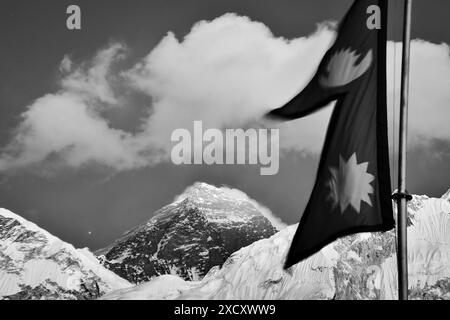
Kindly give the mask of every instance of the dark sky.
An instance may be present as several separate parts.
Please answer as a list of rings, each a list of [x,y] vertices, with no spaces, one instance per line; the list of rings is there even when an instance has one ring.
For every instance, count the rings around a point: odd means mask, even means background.
[[[11,132],[19,122],[19,116],[32,101],[45,94],[56,90],[58,65],[65,54],[71,54],[74,60],[83,61],[110,41],[122,41],[131,48],[129,60],[147,55],[169,31],[173,31],[179,38],[188,33],[193,24],[200,20],[210,20],[229,12],[245,15],[268,26],[275,36],[293,38],[307,35],[314,31],[317,23],[327,20],[339,20],[351,4],[350,0],[276,0],[271,1],[251,0],[198,0],[184,1],[162,0],[66,1],[62,0],[18,1],[1,0],[0,8],[0,146],[4,146],[11,136]],[[155,210],[172,201],[174,197],[195,181],[203,181],[215,184],[226,184],[242,190],[268,207],[287,223],[294,223],[299,219],[313,183],[318,157],[291,155],[281,159],[279,175],[261,177],[257,167],[226,167],[188,166],[178,167],[165,163],[153,167],[109,175],[97,168],[70,170],[44,177],[25,170],[0,181],[0,207],[5,207],[37,223],[59,237],[78,246],[88,246],[93,249],[104,246],[128,229],[148,219]],[[410,151],[409,172],[409,188],[411,192],[439,196],[450,187],[450,145],[443,141],[436,141],[428,146]],[[449,0],[414,0],[413,38],[420,38],[437,43],[450,43],[450,29],[448,25]],[[68,31],[65,26],[66,9],[69,4],[78,4],[82,10],[82,31]],[[398,36],[402,1],[395,0],[391,2],[391,25]],[[431,158],[426,155],[437,149],[441,151],[441,156]]]

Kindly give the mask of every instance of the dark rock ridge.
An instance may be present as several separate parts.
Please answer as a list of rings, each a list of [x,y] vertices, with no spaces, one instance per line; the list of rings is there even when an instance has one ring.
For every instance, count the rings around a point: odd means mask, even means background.
[[[145,282],[158,275],[169,274],[177,275],[187,280],[200,280],[214,266],[221,266],[232,253],[258,240],[272,236],[277,230],[268,219],[264,216],[256,204],[243,193],[235,189],[219,188],[203,183],[196,183],[185,191],[175,202],[164,207],[156,212],[153,217],[144,224],[136,227],[128,232],[114,243],[106,248],[97,251],[97,255],[106,267],[122,277],[132,282],[137,283]]]

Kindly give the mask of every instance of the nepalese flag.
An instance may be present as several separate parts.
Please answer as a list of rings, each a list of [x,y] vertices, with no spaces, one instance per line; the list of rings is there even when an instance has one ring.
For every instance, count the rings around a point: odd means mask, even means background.
[[[387,0],[356,0],[339,26],[337,37],[332,47],[327,51],[310,83],[303,90],[284,106],[269,112],[268,117],[289,120],[305,116],[336,100],[335,106],[330,121],[313,190],[294,237],[285,264],[285,269],[315,253],[328,244],[340,237],[359,232],[387,231],[394,227],[394,222],[391,201],[391,189],[389,165],[387,126],[386,85],[386,60]]]

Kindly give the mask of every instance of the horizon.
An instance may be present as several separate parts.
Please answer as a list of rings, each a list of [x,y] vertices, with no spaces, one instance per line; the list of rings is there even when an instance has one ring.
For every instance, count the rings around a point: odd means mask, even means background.
[[[180,194],[174,196],[173,201],[163,205],[163,206],[152,213],[151,217],[128,229],[123,231],[123,232],[116,240],[117,240],[129,233],[131,230],[144,224],[154,217],[156,217],[159,211],[160,211],[166,207],[183,201],[189,198],[183,196],[193,187],[199,184],[206,184],[222,191],[225,189],[242,191],[227,185],[213,185],[200,181],[196,181],[191,185],[186,187],[186,189]],[[244,193],[247,198],[245,200],[251,203],[259,213],[269,220],[272,225],[276,228],[278,232],[288,227],[293,226],[298,223],[286,224],[280,221],[278,217],[273,215],[273,213],[269,210],[268,214],[274,216],[270,217],[259,208],[260,204],[255,200],[248,197],[248,195]],[[450,196],[450,188],[440,196],[429,196],[425,194],[410,194],[414,197],[426,197],[429,199],[442,199]],[[3,209],[13,214],[13,217],[18,216],[34,224],[39,228],[47,232],[49,232],[31,219],[26,219],[18,212],[14,212],[6,208],[0,207],[0,210]],[[87,247],[93,252],[106,249],[109,246],[113,244],[113,241],[105,246],[97,248]],[[70,242],[59,236],[49,233],[61,240],[70,244]],[[395,203],[393,200],[393,207],[395,207]],[[82,247],[75,247],[76,248],[82,249]],[[238,198],[238,196],[234,195]]]

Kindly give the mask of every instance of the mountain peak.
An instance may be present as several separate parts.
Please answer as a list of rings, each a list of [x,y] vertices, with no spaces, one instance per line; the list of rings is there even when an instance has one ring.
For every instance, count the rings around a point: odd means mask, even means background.
[[[236,200],[244,200],[248,198],[245,193],[239,190],[227,187],[226,186],[218,187],[208,184],[204,182],[196,182],[185,189],[181,194],[177,196],[174,202],[178,202],[182,201],[186,198],[190,198],[192,202],[193,201],[200,201],[204,198],[218,197],[229,198]]]
[[[130,286],[128,282],[103,267],[95,257],[86,249],[75,249],[72,245],[65,242],[33,223],[6,209],[0,209],[0,248],[4,248],[0,252],[1,267],[0,296],[11,299],[87,299],[97,297],[103,293]]]
[[[4,208],[0,208],[0,216],[1,216],[7,219],[11,219],[16,221],[23,227],[30,231],[37,232],[39,233],[50,241],[63,241],[51,234],[44,229],[40,227],[34,223],[26,219],[11,211]]]
[[[276,229],[264,211],[269,211],[247,196],[244,192],[226,187],[217,187],[201,182],[197,182],[190,186],[170,204],[156,211],[151,219],[127,233],[107,248],[98,251],[104,258],[105,266],[131,281],[138,283],[149,280],[155,276],[165,274],[177,274],[186,279],[194,280],[201,278],[214,266],[222,265],[228,256],[242,247],[264,238],[268,238],[275,233]]]
[[[257,201],[251,198],[244,192],[238,189],[225,186],[218,187],[202,182],[196,182],[185,189],[182,194],[175,198],[174,204],[186,201],[191,205],[196,206],[204,213],[209,220],[216,220],[216,222],[230,223],[237,222],[245,222],[254,217],[263,215],[278,231],[287,226],[278,217],[274,216],[268,208],[262,205]]]

